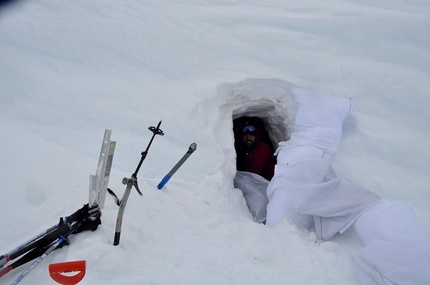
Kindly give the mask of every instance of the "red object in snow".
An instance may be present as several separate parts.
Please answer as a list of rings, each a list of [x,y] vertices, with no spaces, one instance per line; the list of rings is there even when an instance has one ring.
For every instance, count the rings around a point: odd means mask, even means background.
[[[73,285],[78,283],[82,280],[85,275],[86,271],[86,260],[81,260],[79,261],[75,261],[59,263],[51,264],[49,266],[49,273],[53,280],[60,284],[67,285]],[[72,272],[78,272],[74,275],[65,275],[62,273],[69,273]]]

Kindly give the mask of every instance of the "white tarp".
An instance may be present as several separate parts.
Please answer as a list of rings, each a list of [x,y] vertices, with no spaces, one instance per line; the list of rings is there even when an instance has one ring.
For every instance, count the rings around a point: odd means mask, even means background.
[[[241,190],[248,206],[249,211],[250,211],[254,218],[254,221],[260,223],[264,223],[266,219],[266,211],[268,202],[267,193],[267,188],[269,181],[259,175],[250,172],[238,171],[234,179],[234,187]]]
[[[330,165],[329,160],[320,159],[309,159],[296,164],[292,167],[285,165],[277,165],[275,169],[275,175],[268,187],[268,196],[270,201],[268,206],[267,221],[267,225],[273,226],[281,221],[283,217],[276,217],[279,213],[276,208],[283,207],[282,203],[278,205],[279,201],[274,203],[274,198],[279,197],[284,194],[275,192],[285,192],[284,200],[287,199],[292,203],[289,206],[294,208],[293,212],[298,213],[290,218],[302,227],[308,227],[315,226],[315,230],[319,241],[326,241],[338,232],[342,232],[347,229],[363,210],[376,202],[379,198],[377,195],[340,178],[336,176]],[[307,216],[312,217],[313,223],[308,219],[307,225],[297,221],[299,219],[302,221]]]
[[[278,162],[275,168],[275,174],[268,187],[267,194],[269,198],[267,217],[267,225],[273,226],[279,223],[283,218],[288,217],[301,226],[315,226],[317,236],[319,241],[325,241],[337,233],[346,230],[360,213],[379,199],[376,194],[354,185],[338,177],[333,170],[329,161],[331,157],[337,150],[342,134],[342,125],[351,112],[353,102],[351,98],[339,98],[303,89],[297,88],[292,91],[297,104],[297,110],[294,125],[294,130],[289,141],[280,143],[276,152]],[[286,216],[285,204],[289,205],[288,213],[293,213],[293,216]]]
[[[330,165],[330,158],[337,150],[342,134],[342,125],[352,110],[352,98],[337,98],[332,96],[303,89],[293,89],[293,95],[297,102],[297,110],[293,132],[289,141],[280,143],[277,153],[277,163],[274,176],[268,186],[267,193],[269,199],[266,225],[275,226],[287,217],[302,227],[314,227],[319,241],[325,241],[338,232],[341,233],[353,224],[365,246],[359,257],[352,257],[354,268],[363,284],[430,284],[430,235],[413,213],[411,209],[402,203],[382,200],[375,194],[338,177]]]
[[[430,234],[418,219],[409,206],[402,202],[381,200],[375,205],[363,212],[354,224],[354,228],[365,246],[360,252],[359,257],[353,257],[352,260],[353,267],[363,284],[369,285],[380,284],[402,284],[421,285],[430,284]]]

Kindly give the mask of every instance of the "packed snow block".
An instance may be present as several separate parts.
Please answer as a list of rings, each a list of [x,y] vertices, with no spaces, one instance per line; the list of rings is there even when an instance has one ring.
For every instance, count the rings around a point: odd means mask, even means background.
[[[250,212],[253,216],[255,222],[261,223],[265,222],[266,218],[267,206],[268,202],[267,193],[267,188],[269,181],[259,175],[250,172],[238,171],[234,179],[234,187],[239,189],[242,191]]]
[[[360,252],[359,257],[353,257],[353,268],[364,285],[377,284],[372,280],[367,280],[366,276],[381,276],[394,284],[407,284],[420,285],[429,284],[430,276],[430,234],[424,226],[418,219],[409,206],[402,202],[381,200],[367,210],[363,212],[354,224],[354,228],[365,246]]]
[[[292,92],[297,103],[297,110],[294,125],[294,130],[289,141],[280,143],[276,153],[278,162],[275,168],[275,174],[268,186],[267,194],[269,199],[267,214],[267,225],[275,226],[284,218],[288,218],[296,222],[299,226],[308,227],[314,226],[319,241],[327,240],[337,233],[345,231],[355,220],[361,212],[380,199],[376,194],[354,185],[338,177],[332,168],[330,162],[331,155],[336,152],[342,135],[342,125],[351,112],[352,106],[351,98],[336,97],[299,88],[295,88]],[[313,224],[308,218],[313,217]]]

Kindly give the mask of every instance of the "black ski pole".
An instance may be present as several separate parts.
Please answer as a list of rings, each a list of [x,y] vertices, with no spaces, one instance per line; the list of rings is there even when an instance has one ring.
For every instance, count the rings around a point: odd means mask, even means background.
[[[43,259],[53,251],[62,243],[66,240],[62,238],[64,237],[61,237],[53,244],[41,255],[21,274],[18,277],[11,285],[15,285],[22,281],[22,279],[28,275]]]
[[[37,235],[33,238],[24,243],[5,254],[1,256],[0,257],[0,267],[19,256],[23,253],[29,250],[28,248],[32,249],[33,247],[32,245],[37,241],[44,237],[58,228],[58,226],[56,225],[51,227],[43,232]],[[0,270],[0,272],[0,278],[2,275]]]
[[[39,244],[34,248],[30,250],[24,254],[18,259],[14,262],[1,270],[4,272],[0,272],[0,276],[4,275],[10,271],[19,267],[30,261],[35,259],[39,259],[47,250],[53,244],[63,235],[69,234],[71,230],[71,226],[68,222],[57,229],[57,230],[51,233],[49,238],[41,240],[45,242]],[[20,275],[20,279],[24,278],[31,270],[26,269],[28,273]],[[33,267],[37,265],[31,265],[28,267]]]
[[[162,122],[163,121],[160,121],[157,126],[158,127],[151,126],[147,128],[152,132],[153,132],[153,135],[145,151],[141,153],[141,159],[135,171],[132,176],[133,178],[137,178],[137,174],[139,171],[142,164],[148,153],[148,151],[154,139],[155,135],[159,135],[163,136],[164,135],[163,131],[159,128]]]
[[[120,241],[120,237],[123,217],[126,204],[132,188],[134,186],[141,197],[143,195],[138,186],[137,179],[137,175],[143,162],[147,155],[154,138],[157,135],[164,135],[163,131],[159,128],[162,121],[160,121],[156,127],[151,126],[148,128],[153,134],[153,135],[145,151],[141,153],[141,159],[135,171],[130,178],[123,178],[122,183],[127,186],[124,194],[121,200],[116,223],[116,227],[115,232],[114,241],[113,245],[118,245]]]
[[[69,243],[68,237],[77,230],[81,223],[77,222],[72,225],[68,223],[62,226],[62,227],[66,228],[65,232],[59,236],[60,237],[46,249],[40,256],[36,258],[32,264],[21,274],[18,277],[11,285],[15,285],[21,282],[24,277],[25,277],[40,263],[51,253],[58,248],[64,244],[68,245]]]
[[[50,244],[60,236],[66,228],[62,226],[68,223],[72,224],[78,221],[82,221],[88,216],[89,216],[95,212],[99,212],[99,208],[95,206],[89,209],[88,204],[70,215],[60,219],[59,223],[47,229],[26,242],[20,245],[4,255],[0,256],[0,277],[1,277],[13,269],[35,258],[40,254],[35,254],[37,248],[41,248],[48,244]],[[4,266],[8,263],[13,263],[6,266]],[[33,252],[30,255],[29,252]]]
[[[184,154],[184,155],[178,162],[171,170],[161,181],[157,186],[158,189],[161,189],[170,179],[173,175],[181,166],[191,155],[196,149],[197,148],[197,144],[196,143],[192,143],[189,147],[188,151]]]
[[[0,278],[12,270],[32,260],[40,257],[56,240],[62,236],[70,235],[72,233],[77,233],[86,230],[95,230],[100,223],[101,212],[98,206],[89,207],[87,203],[80,209],[70,215],[60,219],[59,223],[39,234],[30,240],[17,247],[8,253],[3,255],[0,259]]]

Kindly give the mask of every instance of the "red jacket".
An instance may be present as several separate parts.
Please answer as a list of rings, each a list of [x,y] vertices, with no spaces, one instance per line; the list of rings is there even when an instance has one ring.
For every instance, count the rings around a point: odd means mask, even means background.
[[[266,143],[262,142],[256,142],[256,145],[248,152],[245,151],[242,155],[238,155],[238,171],[246,171],[250,172],[255,173],[269,180],[273,177],[274,173],[275,159],[272,153],[270,147]]]

